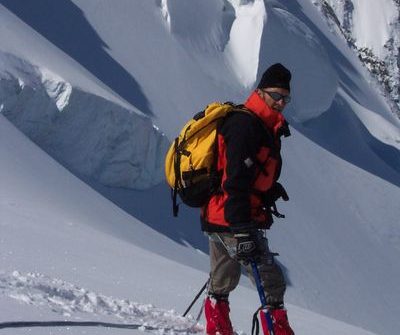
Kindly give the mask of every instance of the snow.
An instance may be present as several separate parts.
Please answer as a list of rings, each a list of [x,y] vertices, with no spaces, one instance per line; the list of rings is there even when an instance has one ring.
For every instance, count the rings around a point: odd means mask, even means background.
[[[334,67],[334,61],[328,55],[327,50],[322,42],[322,37],[318,36],[318,30],[311,30],[309,26],[302,22],[299,12],[298,4],[280,4],[267,2],[267,21],[263,33],[263,41],[261,51],[263,57],[260,61],[259,71],[276,62],[280,62],[287,67],[292,70],[292,90],[293,102],[289,108],[288,115],[297,122],[302,122],[317,117],[325,112],[330,107],[338,86],[338,77]]]
[[[260,0],[245,3],[243,5],[241,1],[230,1],[235,11],[235,20],[232,25],[228,42],[224,53],[230,62],[232,68],[235,72],[238,80],[244,86],[250,88],[256,80],[259,60],[261,39],[263,29],[266,19],[266,12],[264,2]]]
[[[396,0],[376,1],[354,1],[350,0],[342,1],[314,1],[313,2],[322,12],[326,12],[324,16],[329,15],[328,24],[336,35],[343,36],[356,51],[365,66],[369,70],[371,79],[368,81],[375,82],[373,85],[377,91],[382,91],[381,95],[385,96],[391,108],[393,114],[399,116],[398,96],[399,94],[398,82],[399,74],[398,62],[399,54],[399,7],[400,3]]]
[[[344,90],[340,90],[339,92],[342,97],[350,104],[352,109],[374,137],[381,139],[385,143],[394,147],[400,150],[400,140],[398,132],[398,127],[396,127],[397,120],[394,117],[391,122],[387,120],[382,116],[364,107],[353,100]]]
[[[106,0],[97,1],[75,1],[87,19],[108,46],[108,51],[117,62],[139,82],[143,98],[135,101],[146,99],[150,102],[151,113],[157,126],[162,125],[162,131],[172,140],[181,126],[194,114],[204,107],[205,102],[211,100],[228,100],[233,85],[238,92],[241,88],[227,62],[219,53],[228,39],[229,27],[225,28],[219,20],[230,22],[231,12],[219,15],[213,13],[207,15],[209,24],[197,27],[188,20],[184,9],[203,13],[214,8],[223,8],[219,1],[196,1],[197,7],[183,5],[181,9],[175,1],[157,2],[140,2],[136,5],[127,0],[121,0],[112,5]],[[185,31],[197,31],[193,38],[186,38]],[[196,42],[205,43],[209,48],[204,47]],[[164,18],[166,14],[169,18],[169,25]],[[224,76],[216,75],[218,69]],[[140,32],[152,32],[149,34]]]
[[[41,72],[43,85],[48,95],[56,104],[57,108],[60,112],[68,105],[69,101],[72,91],[72,86],[70,83],[66,82],[60,77],[44,68]]]
[[[334,10],[340,23],[343,27],[351,32],[357,46],[371,48],[374,54],[383,60],[387,52],[384,47],[386,43],[392,36],[391,26],[398,18],[398,9],[394,1],[390,0],[366,0],[336,1],[328,0],[327,2]]]
[[[81,65],[64,53],[9,11],[0,3],[0,35],[2,40],[0,49],[3,53],[10,54],[26,63],[42,68],[46,68],[60,77],[87,92],[106,98],[106,99],[119,104],[126,108],[129,106],[124,100],[119,97]],[[12,71],[16,68],[12,66],[7,71]],[[18,76],[24,75],[19,71]]]
[[[150,119],[141,114],[137,114],[131,109],[126,109],[104,98],[79,89],[46,68],[40,68],[14,56],[0,53],[1,69],[5,75],[1,82],[0,98],[2,98],[1,111],[45,150],[61,161],[76,173],[85,176],[90,176],[108,186],[121,186],[141,189],[157,184],[163,177],[161,156],[166,150],[169,144],[165,136],[156,129]],[[75,136],[71,137],[71,132],[75,132]],[[135,148],[131,143],[138,143]]]
[[[43,275],[36,273],[21,274],[17,270],[8,275],[4,274],[0,275],[0,285],[3,289],[3,294],[23,303],[33,305],[46,306],[56,313],[68,318],[73,314],[78,314],[83,313],[95,315],[101,318],[110,316],[111,315],[125,323],[142,325],[143,327],[150,326],[159,329],[164,329],[169,327],[173,322],[174,326],[173,329],[178,332],[182,330],[197,332],[202,330],[202,327],[196,325],[196,321],[181,316],[173,310],[167,311],[157,308],[149,304],[141,304],[127,300],[117,299],[98,294],[76,286],[59,279],[49,278]]]
[[[353,21],[354,28],[353,33],[359,47],[370,47],[379,58],[383,59],[387,52],[384,47],[385,43],[388,41],[392,34],[389,23],[397,20],[399,15],[398,9],[393,1],[379,0],[356,0],[352,2],[354,6]]]
[[[140,324],[162,328],[187,329],[196,324],[193,317],[201,307],[196,305],[187,320],[180,316],[207,277],[207,256],[200,256],[195,250],[175,244],[124,213],[73,176],[23,136],[4,118],[0,116],[0,155],[7,158],[6,164],[1,165],[0,176],[3,183],[0,201],[2,237],[0,241],[0,303],[2,310],[0,321],[49,321],[60,320],[109,322],[127,324]],[[358,328],[288,304],[292,322],[298,334],[374,334]],[[243,286],[239,287],[232,296],[232,318],[236,328],[249,333],[251,316],[257,303],[257,293],[249,288],[249,280],[242,277]],[[64,333],[101,334],[106,330],[99,328],[53,328],[2,329],[3,334],[16,334],[20,333],[41,334]],[[107,334],[119,334],[123,331],[107,327]],[[201,330],[201,324],[194,329]],[[193,267],[204,268],[199,271]]]
[[[292,200],[277,206],[288,218],[276,222],[269,233],[271,250],[280,252],[279,262],[283,265],[290,282],[287,294],[288,315],[297,334],[394,334],[399,327],[398,315],[400,236],[398,200],[400,196],[399,122],[393,116],[384,100],[375,92],[357,58],[340,39],[331,34],[309,0],[289,1],[197,1],[194,7],[171,0],[148,1],[60,0],[56,11],[51,0],[41,0],[41,7],[3,0],[0,6],[0,178],[2,186],[0,193],[0,321],[23,320],[86,320],[148,324],[163,328],[189,327],[194,320],[179,317],[208,276],[207,240],[199,231],[197,211],[183,210],[178,220],[172,219],[169,192],[164,184],[157,185],[163,178],[163,156],[169,141],[192,115],[213,100],[242,102],[268,65],[279,61],[293,70],[292,90],[293,102],[284,113],[292,124],[292,137],[283,140],[284,167],[281,178]],[[231,297],[232,320],[237,330],[249,333],[252,314],[258,305],[257,294],[245,277]],[[125,330],[77,327],[73,328],[1,330],[10,334],[69,332],[118,334]],[[65,167],[86,180],[94,189],[72,175]],[[77,23],[64,31],[65,22]],[[200,307],[198,303],[192,313],[194,317]]]

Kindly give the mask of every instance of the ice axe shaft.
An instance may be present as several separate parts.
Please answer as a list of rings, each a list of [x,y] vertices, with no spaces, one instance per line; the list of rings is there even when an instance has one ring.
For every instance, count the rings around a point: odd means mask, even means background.
[[[194,304],[198,299],[203,292],[206,288],[207,287],[210,280],[210,278],[208,278],[206,282],[197,294],[191,303],[183,314],[183,317],[187,317],[186,316]]]
[[[264,317],[269,333],[269,335],[274,335],[272,318],[270,313],[267,307],[267,303],[264,291],[264,288],[262,284],[259,272],[256,261],[253,259],[250,261],[254,276],[254,278],[259,296],[261,302],[260,317]]]

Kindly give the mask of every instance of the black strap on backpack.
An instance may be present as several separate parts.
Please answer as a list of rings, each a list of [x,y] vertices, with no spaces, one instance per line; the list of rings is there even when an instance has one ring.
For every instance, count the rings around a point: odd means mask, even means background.
[[[180,167],[179,169],[180,161],[180,156],[178,153],[175,158],[174,164],[175,178],[175,184],[173,189],[171,189],[171,194],[173,205],[173,217],[177,217],[179,209],[179,205],[177,203],[177,192],[179,185],[179,180],[178,176],[180,175]],[[179,152],[178,151],[178,146],[179,138],[176,138],[174,142],[175,153]]]
[[[175,182],[174,187],[172,191],[173,211],[173,217],[177,217],[179,210],[179,204],[177,203],[177,199],[178,189],[182,187],[181,176],[180,163],[182,154],[186,154],[179,148],[179,137],[177,137],[174,142],[174,146],[175,152],[176,153],[174,162]]]
[[[191,152],[186,152],[188,151],[182,149],[183,143],[187,142],[186,141],[186,133],[188,129],[187,128],[183,139],[180,144],[179,141],[179,137],[176,138],[174,142],[175,157],[174,164],[175,182],[174,187],[171,194],[173,205],[173,216],[177,218],[179,210],[179,205],[177,202],[178,189],[183,189],[183,187],[181,179],[181,171],[180,167],[181,161],[181,157],[182,155],[189,156]]]

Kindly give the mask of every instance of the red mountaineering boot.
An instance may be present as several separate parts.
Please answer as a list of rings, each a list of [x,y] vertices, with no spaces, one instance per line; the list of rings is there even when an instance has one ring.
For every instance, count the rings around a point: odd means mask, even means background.
[[[206,335],[233,335],[233,330],[229,316],[230,309],[228,300],[224,299],[217,300],[216,298],[207,297],[205,301],[205,305],[206,331]]]
[[[291,328],[288,321],[287,313],[285,309],[272,309],[270,312],[272,317],[273,325],[274,335],[294,335],[294,331]]]

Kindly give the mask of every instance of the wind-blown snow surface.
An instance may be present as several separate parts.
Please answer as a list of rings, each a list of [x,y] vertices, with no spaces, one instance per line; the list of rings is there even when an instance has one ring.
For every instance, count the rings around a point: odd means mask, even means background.
[[[187,7],[171,0],[134,2],[122,0],[111,3],[105,0],[58,1],[56,11],[51,0],[40,0],[41,6],[29,5],[25,2],[2,0],[1,12],[0,46],[4,53],[25,61],[42,73],[38,78],[63,78],[57,82],[70,84],[71,89],[91,94],[131,112],[134,119],[145,114],[171,139],[185,121],[212,100],[233,100],[239,103],[248,93],[250,81],[260,77],[266,66],[279,60],[293,71],[292,89],[293,101],[286,114],[294,127],[293,136],[284,140],[284,168],[282,178],[292,201],[279,207],[288,216],[285,221],[276,223],[270,233],[272,249],[279,251],[291,283],[287,297],[288,302],[381,334],[394,334],[399,328],[399,270],[400,242],[398,201],[400,197],[399,122],[393,118],[386,105],[364,78],[365,72],[352,52],[338,39],[331,34],[309,1],[196,1],[196,6]],[[9,184],[1,190],[5,235],[1,262],[6,285],[12,284],[11,276],[44,278],[45,286],[58,280],[103,297],[155,305],[161,308],[183,310],[193,294],[204,283],[207,269],[206,257],[174,243],[152,231],[86,189],[82,183],[74,183],[68,174],[55,176],[46,169],[48,162],[41,153],[42,166],[32,170],[33,145],[14,158],[15,151],[2,139],[2,161],[10,161],[1,177]],[[197,214],[190,213],[177,221],[171,218],[168,191],[159,192],[160,187],[144,192],[109,189],[102,191],[132,214],[174,240],[193,245],[204,245],[204,238],[198,233]],[[313,315],[289,304],[290,317],[298,334],[362,334],[366,332]],[[232,296],[233,319],[237,328],[248,332],[251,313],[257,304],[255,292],[240,287]],[[32,315],[49,319],[55,316],[43,306],[28,309]],[[5,317],[16,315],[17,307],[4,295]],[[66,95],[49,94],[56,107],[65,109]],[[83,50],[90,45],[90,56],[72,47],[78,43]],[[67,22],[73,22],[81,29],[63,30]],[[98,315],[82,315],[80,310],[71,317],[87,318]],[[200,14],[207,17],[208,25],[200,25]],[[21,88],[20,76],[15,76],[14,87]],[[25,110],[14,109],[13,116],[17,119]],[[113,75],[107,69],[117,71],[119,80],[112,81]],[[248,46],[242,54],[238,48],[243,42]],[[159,277],[165,283],[160,293]],[[255,19],[256,25],[249,26],[247,21]],[[6,135],[7,139],[17,142],[13,135]],[[11,286],[7,294],[16,295]],[[2,134],[8,129],[4,120]],[[200,273],[186,266],[206,271]],[[42,296],[36,302],[49,300]],[[239,29],[239,21],[247,28]],[[76,135],[73,126],[69,133]]]

